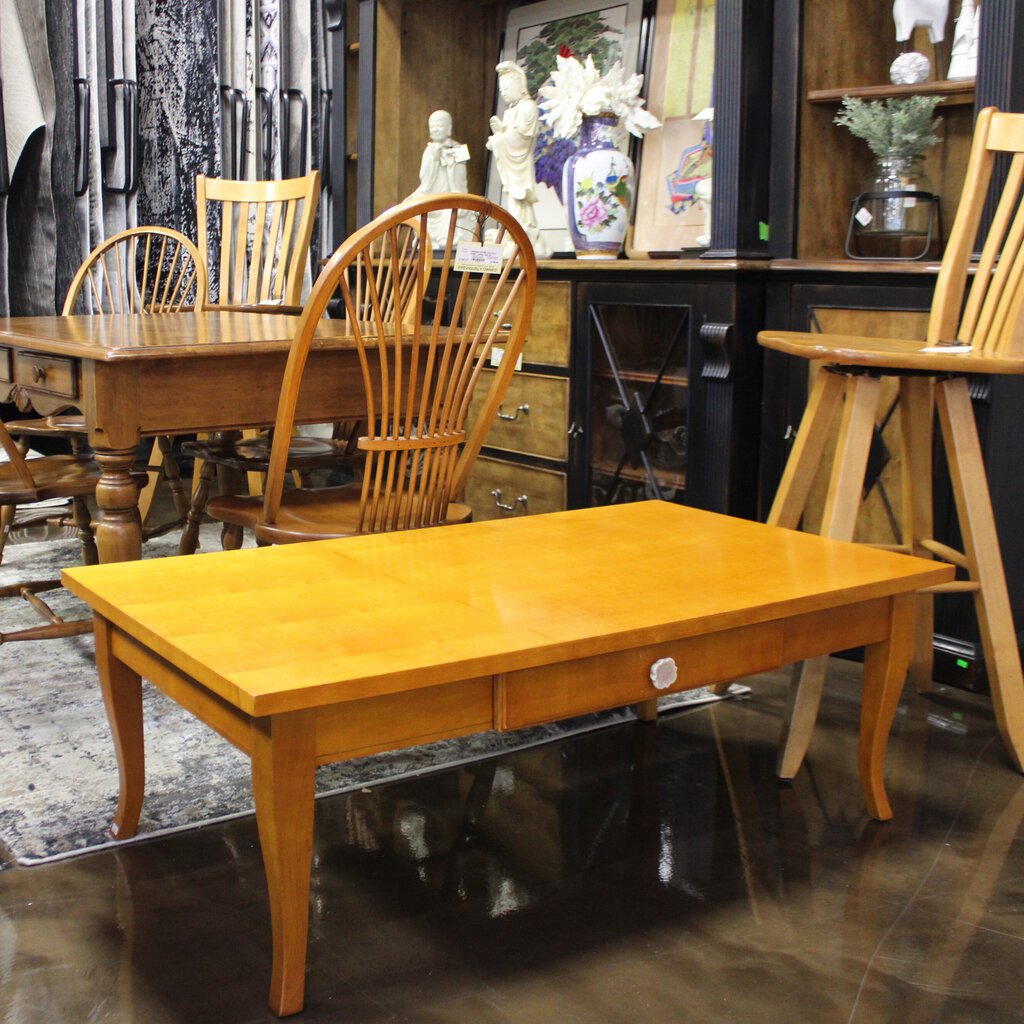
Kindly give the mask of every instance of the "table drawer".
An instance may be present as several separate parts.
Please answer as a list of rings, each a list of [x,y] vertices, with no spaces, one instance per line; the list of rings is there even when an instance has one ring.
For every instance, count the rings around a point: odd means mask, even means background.
[[[500,676],[496,694],[496,718],[499,729],[515,729],[595,711],[645,701],[676,692],[731,679],[782,665],[784,629],[782,622],[775,621],[566,662],[513,672]],[[666,688],[656,688],[651,679],[652,665],[665,657],[675,660],[677,680]]]
[[[510,381],[499,414],[491,425],[485,440],[486,446],[560,461],[564,461],[568,454],[567,428],[569,404],[569,382],[567,378],[516,372]],[[486,371],[486,377],[480,381],[474,395],[471,415],[475,415],[487,394],[493,378],[493,371]]]
[[[566,473],[558,472],[481,457],[477,460],[467,482],[465,500],[473,508],[473,518],[479,521],[528,514],[544,513],[563,510],[566,506]],[[512,508],[501,508],[502,504]]]
[[[77,361],[21,350],[15,353],[15,378],[21,386],[32,391],[74,399],[78,399]]]
[[[8,349],[0,349],[0,382],[5,383],[13,383],[12,366],[12,352]]]

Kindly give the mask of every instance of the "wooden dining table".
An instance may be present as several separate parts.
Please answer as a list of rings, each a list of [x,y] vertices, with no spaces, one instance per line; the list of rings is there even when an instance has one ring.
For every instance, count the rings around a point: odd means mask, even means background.
[[[100,514],[96,537],[101,563],[140,558],[141,540],[137,488],[130,473],[142,438],[201,432],[233,431],[267,425],[274,421],[287,353],[299,319],[280,313],[208,310],[159,316],[132,314],[56,316],[0,318],[0,398],[47,415],[75,408],[83,412],[101,475],[95,494]],[[303,423],[329,422],[363,414],[365,403],[355,349],[344,320],[324,320],[319,327],[305,376],[296,419]]]

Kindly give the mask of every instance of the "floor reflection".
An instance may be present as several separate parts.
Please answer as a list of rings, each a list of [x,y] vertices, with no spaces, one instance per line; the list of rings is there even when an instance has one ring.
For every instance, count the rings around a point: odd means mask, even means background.
[[[1017,965],[1024,933],[1024,781],[1008,767],[984,698],[941,689],[928,699],[908,694],[897,717],[887,772],[895,821],[879,826],[863,810],[856,774],[859,666],[836,662],[806,765],[791,784],[780,784],[772,772],[786,676],[758,677],[750,697],[674,714],[652,727],[631,723],[471,765],[318,802],[306,1022],[713,1022],[998,1022],[1024,1019],[1024,988]],[[0,872],[0,1018],[7,1024],[68,1021],[264,1022],[270,944],[265,887],[254,821],[243,820],[45,867]]]

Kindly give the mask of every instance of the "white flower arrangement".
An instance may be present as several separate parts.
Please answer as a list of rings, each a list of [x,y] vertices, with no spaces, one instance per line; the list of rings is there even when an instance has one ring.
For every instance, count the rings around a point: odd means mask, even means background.
[[[639,138],[646,132],[661,127],[660,122],[643,107],[644,101],[639,95],[644,76],[637,74],[627,75],[619,61],[602,77],[589,54],[582,65],[576,57],[558,55],[550,83],[539,88],[541,117],[552,129],[553,134],[560,138],[573,138],[578,133],[584,116],[611,113],[617,117],[621,128]]]

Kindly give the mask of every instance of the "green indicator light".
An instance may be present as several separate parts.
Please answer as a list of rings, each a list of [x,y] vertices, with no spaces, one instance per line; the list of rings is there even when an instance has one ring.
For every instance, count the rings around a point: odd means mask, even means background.
[[[959,658],[955,661],[958,668],[967,669],[969,666],[969,662],[963,659]]]
[[[952,718],[957,721],[963,721],[963,714],[955,710],[952,714]]]

